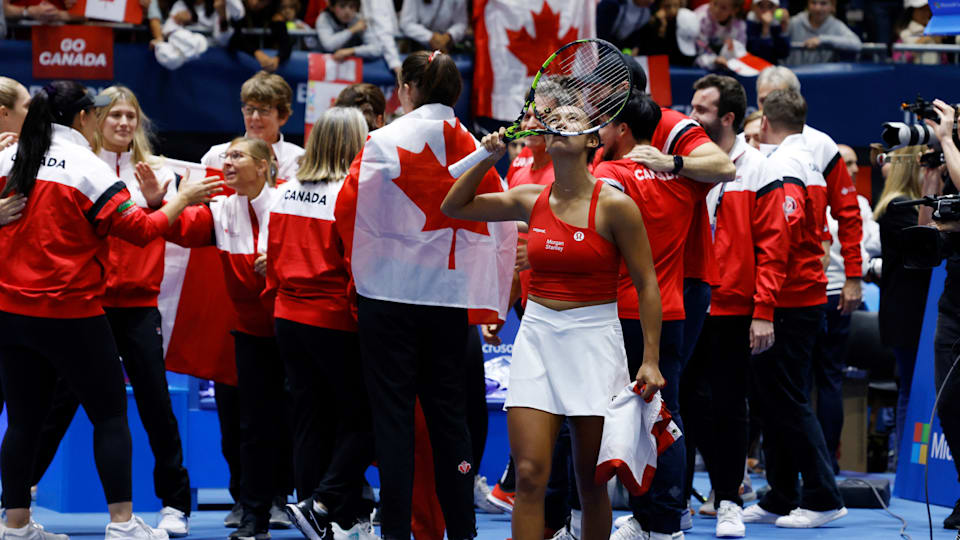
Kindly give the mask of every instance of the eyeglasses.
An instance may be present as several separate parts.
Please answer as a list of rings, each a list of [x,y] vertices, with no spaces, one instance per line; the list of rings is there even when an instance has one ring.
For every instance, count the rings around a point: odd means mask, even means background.
[[[223,162],[230,161],[236,161],[241,159],[246,156],[253,157],[249,154],[241,151],[234,151],[224,152],[218,155]]]
[[[265,116],[271,113],[277,107],[257,107],[250,105],[243,105],[241,108],[243,115],[249,117],[254,115],[254,113],[259,113],[260,116]]]

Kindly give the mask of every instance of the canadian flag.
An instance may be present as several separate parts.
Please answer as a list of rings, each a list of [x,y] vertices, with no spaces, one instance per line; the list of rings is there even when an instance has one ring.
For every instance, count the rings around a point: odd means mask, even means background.
[[[475,0],[473,14],[477,52],[475,60],[472,102],[474,114],[501,120],[514,120],[519,113],[534,77],[545,60],[561,46],[577,39],[595,37],[596,2],[579,0]]]
[[[142,8],[138,0],[78,0],[69,11],[71,14],[82,17],[118,22],[124,22],[134,24],[140,24],[143,19]]]
[[[634,58],[644,70],[647,76],[647,85],[645,90],[661,107],[668,107],[672,105],[672,89],[670,81],[670,74],[669,57],[666,55],[655,55],[653,56],[636,56]]]
[[[332,106],[340,92],[349,85],[362,82],[363,61],[356,57],[350,57],[342,61],[336,61],[332,54],[310,53],[308,57],[308,70],[307,97],[305,115],[305,130],[304,139],[308,137],[313,125],[319,118],[321,114]]]
[[[235,327],[235,313],[222,278],[223,273],[217,247],[189,249],[167,242],[165,249],[164,272],[158,299],[158,308],[161,313],[163,343],[167,370],[233,385],[237,383],[233,340],[229,332]],[[222,171],[194,163],[166,158],[165,163],[181,178],[223,176]]]
[[[475,150],[479,144],[461,124],[450,107],[439,104],[427,104],[371,134],[351,168],[337,201],[336,221],[346,225],[343,233],[346,255],[358,294],[371,298],[413,304],[471,308],[471,322],[475,324],[505,319],[512,281],[517,237],[516,223],[510,222],[476,222],[449,218],[441,212],[440,205],[455,180],[445,168]],[[477,192],[483,193],[503,191],[504,187],[496,172],[491,169],[482,181]]]
[[[773,65],[764,59],[747,52],[745,47],[742,43],[732,40],[728,40],[724,45],[719,54],[727,60],[727,68],[734,72],[735,74],[746,77],[756,77],[764,69]]]

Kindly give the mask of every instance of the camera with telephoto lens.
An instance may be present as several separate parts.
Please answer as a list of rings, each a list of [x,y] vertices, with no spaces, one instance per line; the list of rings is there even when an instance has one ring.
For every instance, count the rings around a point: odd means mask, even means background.
[[[904,267],[912,269],[928,269],[937,267],[943,259],[960,254],[960,233],[942,232],[934,227],[922,225],[904,228],[901,232],[901,240],[900,244],[904,251]],[[952,194],[938,197],[929,196],[919,199],[891,203],[891,207],[926,206],[934,209],[933,216],[934,221],[941,222],[955,222],[960,221],[960,195]]]
[[[939,123],[940,117],[932,103],[918,96],[913,103],[901,102],[901,110],[915,114],[920,123],[911,125],[900,122],[884,122],[881,137],[883,141],[890,149],[903,146],[928,145],[938,149],[941,145],[934,130],[921,121],[927,119]],[[960,105],[953,105],[956,117],[960,117]],[[953,135],[955,143],[960,147],[960,140],[955,130]]]

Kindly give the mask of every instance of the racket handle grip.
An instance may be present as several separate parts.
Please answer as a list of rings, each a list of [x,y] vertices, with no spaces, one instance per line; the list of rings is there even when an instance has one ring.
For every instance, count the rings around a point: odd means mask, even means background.
[[[448,171],[453,178],[458,178],[471,168],[491,155],[493,154],[485,148],[481,146],[467,156],[448,167]]]

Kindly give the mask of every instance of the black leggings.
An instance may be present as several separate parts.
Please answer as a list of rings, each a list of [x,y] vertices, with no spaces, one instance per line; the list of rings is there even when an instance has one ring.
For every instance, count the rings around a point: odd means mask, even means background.
[[[160,313],[156,307],[133,307],[129,308],[104,308],[122,359],[122,364],[130,381],[140,418],[146,432],[155,460],[153,475],[155,493],[164,506],[176,508],[189,516],[191,511],[191,496],[189,476],[183,465],[183,455],[177,420],[173,412],[168,387],[160,332]],[[66,382],[61,380],[57,385],[52,408],[42,427],[38,454],[35,463],[33,484],[38,483],[54,458],[80,404],[78,399],[71,393]]]
[[[0,312],[0,375],[8,411],[8,426],[0,452],[0,473],[3,485],[2,503],[5,508],[29,508],[31,501],[30,490],[42,425],[50,408],[59,375],[82,405],[93,426],[94,455],[97,468],[108,504],[131,501],[131,439],[126,416],[126,394],[122,368],[110,327],[105,316],[77,319],[51,319],[30,317]]]

